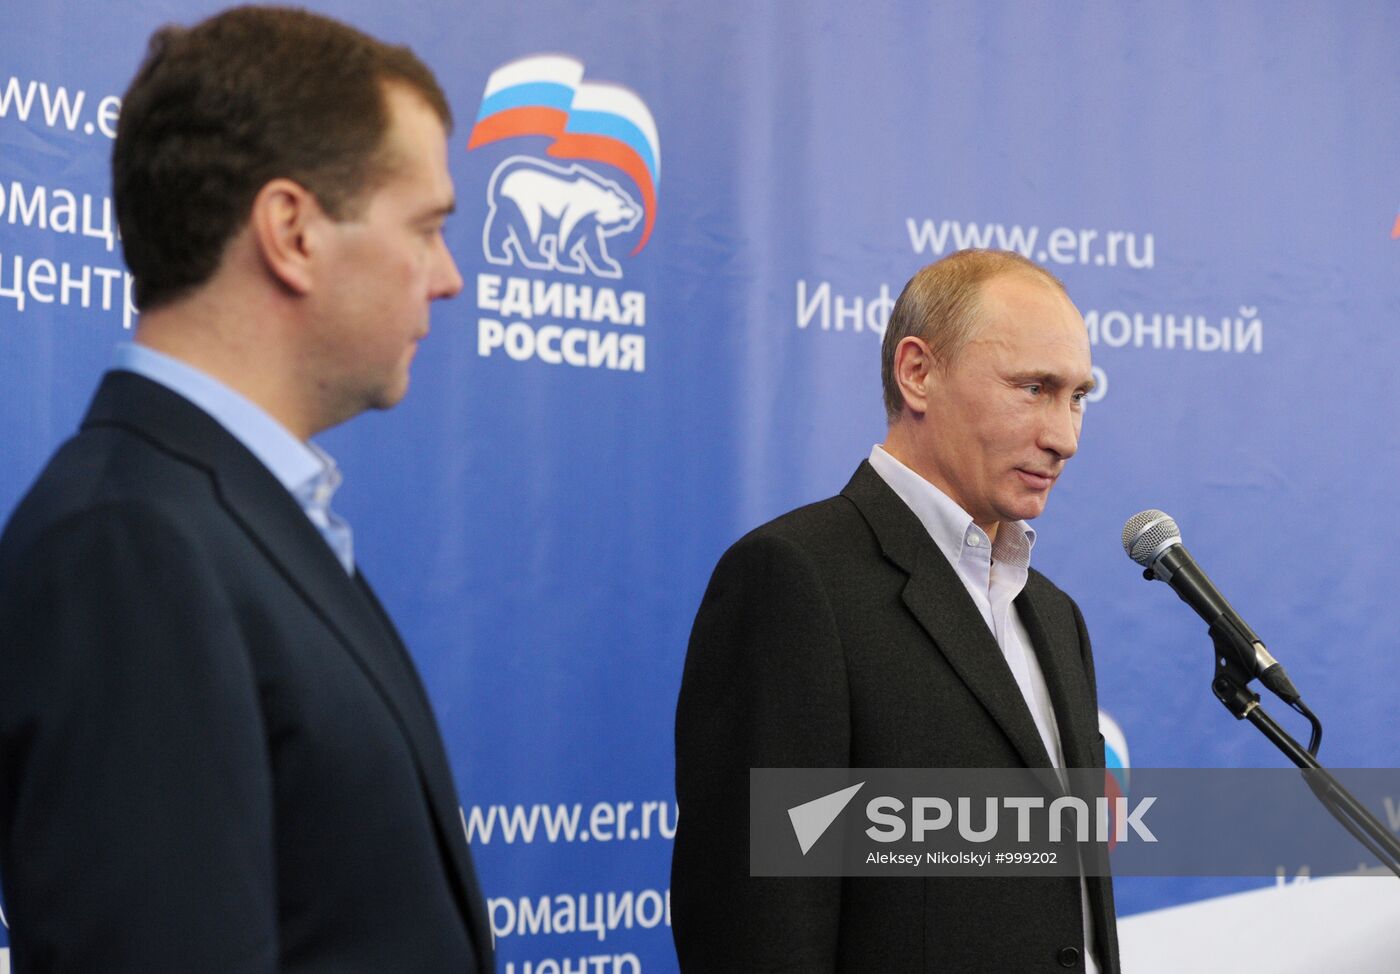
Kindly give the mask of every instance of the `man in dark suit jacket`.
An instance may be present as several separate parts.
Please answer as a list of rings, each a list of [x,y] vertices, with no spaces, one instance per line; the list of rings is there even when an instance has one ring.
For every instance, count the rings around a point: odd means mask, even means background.
[[[796,510],[752,532],[728,550],[716,569],[694,625],[677,712],[677,789],[681,812],[675,843],[672,883],[674,933],[683,972],[936,972],[1119,971],[1112,894],[1107,878],[777,878],[748,876],[750,767],[1103,768],[1094,677],[1088,636],[1075,603],[1028,564],[1034,533],[1024,522],[1042,512],[1048,492],[1078,443],[1084,399],[1093,384],[1084,323],[1055,278],[1013,254],[966,250],[919,271],[897,302],[884,341],[882,370],[890,433],[837,497]]]
[[[355,564],[349,527],[328,506],[340,475],[309,437],[368,408],[388,408],[405,394],[415,342],[427,332],[429,304],[460,291],[461,279],[439,231],[453,202],[444,141],[452,118],[437,82],[417,58],[328,19],[292,10],[244,8],[158,35],[124,102],[113,159],[117,212],[142,314],[135,341],[103,380],[78,434],[61,448],[11,518],[0,544],[0,861],[16,971],[182,971],[491,972],[491,937],[444,748],[420,679],[392,624]]]

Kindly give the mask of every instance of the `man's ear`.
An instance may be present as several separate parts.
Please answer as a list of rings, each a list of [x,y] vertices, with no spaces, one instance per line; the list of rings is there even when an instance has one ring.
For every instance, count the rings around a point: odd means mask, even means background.
[[[259,254],[268,271],[294,294],[305,294],[311,290],[314,280],[311,263],[316,250],[316,238],[320,223],[329,220],[313,193],[293,180],[278,177],[264,185],[255,198],[250,215],[250,228]]]
[[[923,339],[915,336],[905,336],[898,344],[895,350],[893,368],[896,381],[906,405],[912,412],[921,415],[927,412],[932,383],[937,379],[937,371],[930,347]]]

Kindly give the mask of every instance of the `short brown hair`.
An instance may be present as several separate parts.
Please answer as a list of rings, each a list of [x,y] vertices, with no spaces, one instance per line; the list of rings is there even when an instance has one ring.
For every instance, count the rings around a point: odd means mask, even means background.
[[[271,178],[286,177],[308,188],[334,220],[352,218],[364,196],[392,167],[381,148],[389,120],[383,86],[397,81],[419,93],[450,130],[451,111],[433,73],[406,47],[388,45],[340,22],[298,9],[250,6],[230,9],[189,28],[166,26],[152,36],[148,54],[124,97],[113,153],[113,193],[126,261],[134,278],[136,303],[146,310],[175,299],[206,282],[216,270],[228,243],[247,221],[255,195]]]
[[[1041,266],[1013,251],[967,249],[958,251],[920,269],[905,286],[894,306],[882,342],[881,371],[884,403],[888,419],[892,421],[899,416],[905,402],[894,373],[895,352],[900,340],[910,336],[919,337],[928,343],[935,361],[944,367],[951,363],[975,332],[981,285],[991,278],[1009,273],[1030,273],[1063,292],[1065,288],[1060,280]]]

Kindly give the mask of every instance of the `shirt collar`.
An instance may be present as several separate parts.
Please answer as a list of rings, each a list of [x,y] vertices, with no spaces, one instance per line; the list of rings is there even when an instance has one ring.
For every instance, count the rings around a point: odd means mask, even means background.
[[[319,468],[294,487],[288,489],[295,495],[304,507],[312,507],[322,510],[329,510],[332,497],[341,484],[343,478],[333,458],[316,444],[308,442],[305,445],[320,464]]]
[[[115,368],[139,374],[174,391],[207,413],[252,452],[286,489],[304,505],[310,497],[327,506],[342,477],[330,456],[313,444],[301,441],[259,406],[212,377],[177,359],[142,345],[124,342],[116,348],[113,364]]]
[[[973,518],[937,487],[894,457],[877,444],[872,449],[869,460],[873,468],[918,518],[950,564],[959,565],[967,548],[988,550],[988,536],[973,523]],[[990,557],[999,563],[1022,570],[1028,569],[1031,551],[1036,539],[1036,530],[1023,520],[1001,523],[994,543],[990,547]]]

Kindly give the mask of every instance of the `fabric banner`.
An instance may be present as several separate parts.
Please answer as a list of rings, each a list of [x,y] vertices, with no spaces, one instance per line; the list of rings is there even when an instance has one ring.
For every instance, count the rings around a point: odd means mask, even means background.
[[[437,71],[457,119],[449,158],[459,203],[447,236],[468,285],[457,300],[436,306],[405,403],[320,437],[347,475],[336,506],[354,528],[357,558],[405,635],[430,691],[450,753],[504,971],[674,971],[667,880],[674,827],[673,714],[690,623],[717,557],[744,532],[787,509],[836,493],[884,431],[877,350],[893,298],[916,268],[965,245],[1016,249],[1062,277],[1088,324],[1098,379],[1080,446],[1038,527],[1034,564],[1079,601],[1095,643],[1100,698],[1119,760],[1144,767],[1279,767],[1284,759],[1211,697],[1212,651],[1202,623],[1121,553],[1121,525],[1142,508],[1163,508],[1181,524],[1187,546],[1282,662],[1327,728],[1321,759],[1333,767],[1392,766],[1400,756],[1395,657],[1400,611],[1381,561],[1395,533],[1385,515],[1400,475],[1400,418],[1388,395],[1400,346],[1400,112],[1400,7],[1383,3],[994,4],[917,2],[772,4],[537,0],[491,5],[320,0],[311,6],[414,49]],[[110,203],[108,160],[121,95],[157,25],[198,20],[219,5],[191,0],[123,0],[93,8],[66,1],[7,8],[0,55],[0,511],[9,512],[56,445],[74,430],[97,379],[135,320]],[[1157,909],[1275,880],[1129,877],[1117,884],[1120,914]],[[1278,703],[1274,713],[1297,736],[1307,729]]]

